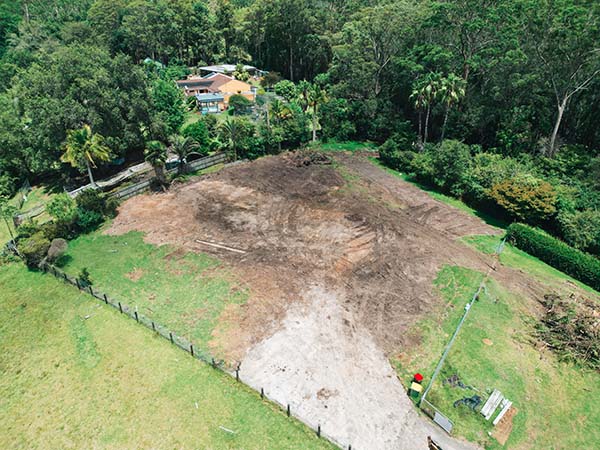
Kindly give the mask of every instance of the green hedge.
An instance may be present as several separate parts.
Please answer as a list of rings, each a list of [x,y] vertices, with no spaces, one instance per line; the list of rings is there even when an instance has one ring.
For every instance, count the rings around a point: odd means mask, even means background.
[[[592,256],[574,248],[559,240],[539,230],[520,223],[515,223],[510,225],[507,231],[507,237],[514,242],[517,247],[538,258],[555,268],[592,287],[600,292],[600,261]]]

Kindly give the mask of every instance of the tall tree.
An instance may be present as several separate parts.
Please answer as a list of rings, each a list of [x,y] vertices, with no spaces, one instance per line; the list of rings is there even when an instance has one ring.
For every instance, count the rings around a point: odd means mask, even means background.
[[[600,4],[593,0],[582,0],[575,2],[568,0],[539,0],[528,4],[529,30],[526,45],[532,54],[533,60],[539,64],[539,74],[542,80],[548,83],[556,101],[556,114],[549,142],[548,155],[553,157],[557,150],[557,139],[566,110],[573,99],[588,88],[600,74]]]
[[[328,100],[327,94],[324,88],[317,77],[314,83],[309,86],[307,93],[307,101],[308,105],[312,108],[312,141],[316,143],[317,137],[317,124],[319,112],[319,107]]]
[[[440,141],[444,141],[445,132],[447,124],[450,108],[457,104],[465,95],[465,87],[466,83],[464,79],[452,73],[451,73],[446,77],[441,78],[439,82],[439,96],[440,100],[445,107],[444,119],[442,128]]]
[[[176,135],[171,137],[171,148],[174,153],[178,156],[178,170],[179,174],[183,174],[189,172],[188,161],[188,157],[196,152],[197,149],[199,149],[199,144],[195,140],[190,137],[184,137],[180,135]]]
[[[68,131],[66,141],[64,146],[65,150],[61,158],[61,161],[68,163],[75,167],[86,170],[91,184],[94,188],[96,185],[92,172],[92,167],[96,167],[96,161],[101,162],[108,162],[111,158],[111,151],[104,143],[104,139],[101,135],[94,133],[89,125],[85,124],[82,128]]]

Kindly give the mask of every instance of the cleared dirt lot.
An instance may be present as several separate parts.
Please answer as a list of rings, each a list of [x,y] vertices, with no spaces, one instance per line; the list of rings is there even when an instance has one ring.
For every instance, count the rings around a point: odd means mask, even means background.
[[[433,291],[433,280],[443,264],[456,264],[486,272],[491,259],[456,241],[458,237],[473,234],[493,234],[498,232],[477,219],[434,200],[418,189],[390,175],[359,156],[338,154],[332,159],[304,153],[293,153],[235,165],[193,183],[172,188],[170,193],[138,196],[123,203],[109,233],[118,234],[133,230],[145,231],[147,242],[176,244],[191,250],[215,254],[233,268],[251,292],[248,304],[227,308],[214,335],[213,348],[229,362],[242,362],[241,377],[257,387],[262,387],[283,403],[291,403],[306,422],[323,425],[323,431],[354,448],[426,448],[424,436],[439,432],[418,419],[385,357],[411,344],[405,331],[440,301]],[[458,443],[448,443],[446,448],[467,448]]]

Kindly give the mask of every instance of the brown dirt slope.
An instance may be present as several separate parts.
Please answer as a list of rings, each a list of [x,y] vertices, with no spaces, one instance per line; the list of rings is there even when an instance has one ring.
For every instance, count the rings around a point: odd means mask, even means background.
[[[440,301],[433,293],[433,281],[443,264],[457,264],[486,272],[491,262],[490,257],[475,252],[455,239],[468,234],[499,233],[480,220],[434,200],[417,188],[388,174],[360,156],[338,155],[333,159],[307,157],[305,153],[292,153],[234,165],[189,184],[172,189],[169,193],[144,195],[132,198],[122,205],[109,233],[120,234],[132,230],[145,231],[147,241],[156,244],[170,243],[195,251],[213,253],[232,266],[238,275],[250,287],[251,297],[247,305],[227,308],[222,318],[224,325],[215,331],[215,342],[229,358],[240,359],[247,349],[275,331],[290,302],[301,302],[302,294],[314,279],[325,280],[330,288],[343,292],[344,308],[354,319],[369,330],[384,352],[396,352],[404,343],[406,329]],[[518,288],[521,281],[511,273],[505,278]],[[354,323],[347,321],[348,330],[352,330]]]

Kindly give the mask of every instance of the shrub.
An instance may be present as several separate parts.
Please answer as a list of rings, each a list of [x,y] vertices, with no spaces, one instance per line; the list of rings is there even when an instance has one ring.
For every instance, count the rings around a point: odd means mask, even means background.
[[[41,230],[41,228],[36,221],[30,219],[22,223],[17,227],[16,231],[18,239],[25,239],[30,237]]]
[[[93,283],[89,272],[87,268],[83,267],[79,273],[78,278],[80,282],[80,285],[83,287],[91,286]]]
[[[432,159],[432,180],[434,185],[446,192],[458,197],[462,196],[466,189],[467,185],[467,175],[470,169],[471,163],[471,156],[469,146],[456,140],[445,140],[433,150]]]
[[[252,102],[241,94],[235,94],[230,97],[228,103],[228,113],[234,115],[241,115],[249,113],[252,105]]]
[[[592,256],[574,248],[559,240],[541,231],[523,224],[515,223],[510,225],[507,231],[507,236],[517,247],[538,258],[555,268],[590,286],[595,289],[600,291],[600,261]]]
[[[61,238],[56,238],[58,239],[53,239],[47,253],[47,257],[48,261],[53,262],[62,257],[68,248],[68,244],[66,240]]]
[[[489,194],[490,198],[497,204],[504,209],[511,218],[526,222],[532,224],[538,224],[543,222],[553,216],[556,212],[557,193],[552,186],[547,182],[530,176],[517,178],[508,179],[496,184],[490,189]]]
[[[106,196],[99,191],[94,189],[87,189],[82,192],[76,197],[76,204],[79,210],[84,210],[96,212],[100,214],[104,214],[106,203]]]
[[[19,250],[25,259],[26,264],[30,267],[38,267],[45,257],[51,244],[50,242],[40,230],[38,232],[27,238],[20,241],[18,245]]]
[[[77,217],[77,204],[68,194],[64,193],[55,196],[50,200],[46,206],[46,210],[50,216],[52,216],[57,221],[68,225],[73,223]]]
[[[100,224],[102,224],[104,218],[102,214],[98,212],[79,208],[77,216],[76,224],[79,231],[86,233],[97,229]]]
[[[600,211],[592,210],[584,210],[586,211],[564,212],[559,213],[558,218],[562,235],[569,244],[579,249],[596,253],[600,251]]]
[[[469,199],[479,203],[489,200],[488,194],[491,188],[496,184],[500,183],[505,180],[529,175],[529,167],[525,164],[513,158],[498,154],[486,152],[475,153],[470,170],[466,176],[467,182],[467,190],[466,194]]]
[[[188,125],[184,127],[181,134],[185,137],[188,137],[198,144],[200,148],[196,151],[201,152],[207,152],[210,138],[207,126],[204,121],[198,121]]]

